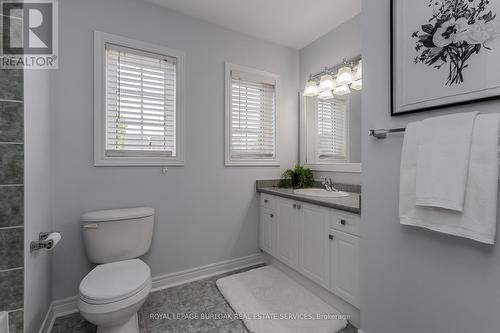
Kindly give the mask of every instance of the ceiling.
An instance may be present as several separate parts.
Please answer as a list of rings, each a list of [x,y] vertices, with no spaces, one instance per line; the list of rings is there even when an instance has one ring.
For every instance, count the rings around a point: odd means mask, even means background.
[[[361,0],[144,0],[201,20],[221,26],[225,28],[296,49],[300,49],[354,16],[361,12]]]

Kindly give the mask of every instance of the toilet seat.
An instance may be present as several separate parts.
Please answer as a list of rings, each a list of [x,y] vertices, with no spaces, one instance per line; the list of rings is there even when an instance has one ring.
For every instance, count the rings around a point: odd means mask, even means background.
[[[149,266],[139,259],[126,260],[98,265],[89,273],[85,277],[80,284],[79,291],[80,300],[88,304],[100,305],[118,302],[134,295],[151,286],[151,274]]]

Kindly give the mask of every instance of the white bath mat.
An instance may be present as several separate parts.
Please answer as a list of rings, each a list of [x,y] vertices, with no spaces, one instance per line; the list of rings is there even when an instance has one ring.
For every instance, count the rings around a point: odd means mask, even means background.
[[[222,278],[216,281],[218,288],[237,314],[241,317],[250,332],[258,333],[334,333],[346,327],[348,321],[338,311],[307,290],[273,266],[266,266],[256,269]]]

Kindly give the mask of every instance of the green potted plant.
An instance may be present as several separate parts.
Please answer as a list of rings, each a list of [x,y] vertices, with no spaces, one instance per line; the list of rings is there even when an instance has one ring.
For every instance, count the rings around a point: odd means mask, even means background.
[[[293,168],[294,169],[289,169],[284,172],[281,179],[279,183],[279,187],[286,187],[299,188],[312,187],[314,182],[313,174],[311,170],[298,165]]]

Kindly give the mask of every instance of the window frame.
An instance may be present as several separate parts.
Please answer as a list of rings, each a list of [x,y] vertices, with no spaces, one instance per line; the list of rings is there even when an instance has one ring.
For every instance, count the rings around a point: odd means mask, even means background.
[[[185,162],[185,52],[128,38],[98,31],[94,31],[94,166],[183,166]],[[161,156],[106,156],[106,137],[105,133],[106,125],[106,87],[105,83],[106,75],[106,43],[110,43],[129,48],[135,49],[146,52],[154,53],[176,58],[176,134],[176,157]]]
[[[227,62],[225,62],[225,155],[225,166],[280,166],[279,157],[278,141],[279,135],[279,92],[280,83],[279,80],[279,75],[273,73],[260,70]],[[275,107],[274,111],[275,115],[274,132],[274,157],[270,158],[255,159],[245,158],[235,158],[231,157],[231,76],[231,71],[233,70],[243,72],[253,75],[267,77],[275,81]]]

